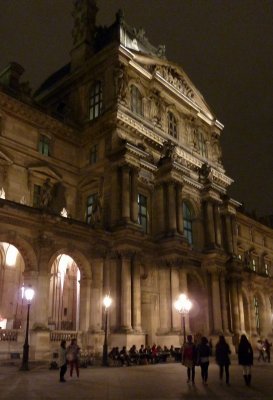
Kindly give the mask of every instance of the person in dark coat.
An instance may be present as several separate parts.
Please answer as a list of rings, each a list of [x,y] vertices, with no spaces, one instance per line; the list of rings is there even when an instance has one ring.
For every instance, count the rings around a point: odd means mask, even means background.
[[[202,336],[200,344],[197,347],[197,360],[199,365],[200,363],[202,381],[204,385],[207,385],[208,373],[209,362],[210,350],[210,346],[207,338]]]
[[[246,336],[244,333],[241,337],[238,349],[238,360],[240,365],[242,365],[244,379],[247,386],[250,386],[251,380],[251,367],[253,364],[253,350],[251,345]]]
[[[187,342],[183,344],[182,351],[182,363],[186,368],[187,366],[187,383],[190,383],[191,380],[193,385],[195,384],[195,375],[196,355],[197,357],[196,351],[196,347],[192,339],[192,335],[188,335],[187,338]]]
[[[220,334],[218,343],[216,345],[215,351],[216,361],[219,366],[220,370],[220,380],[224,379],[223,378],[223,373],[225,369],[226,380],[226,384],[229,385],[230,383],[229,370],[230,360],[229,356],[231,353],[228,343],[226,341],[224,336]]]

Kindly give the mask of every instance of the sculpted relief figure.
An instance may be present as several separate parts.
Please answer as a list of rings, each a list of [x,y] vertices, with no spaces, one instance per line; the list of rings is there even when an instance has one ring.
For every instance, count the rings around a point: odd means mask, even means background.
[[[163,101],[159,94],[159,92],[155,90],[152,94],[150,98],[151,100],[151,116],[155,123],[161,126],[162,124],[163,107]]]
[[[155,71],[156,72],[160,74],[163,78],[177,89],[188,97],[192,99],[194,96],[194,94],[191,88],[188,84],[185,78],[178,74],[175,70],[175,69],[169,66],[156,66]]]
[[[121,100],[125,101],[127,91],[128,87],[128,78],[125,66],[121,64],[119,66],[115,68],[114,73],[114,81],[115,85],[116,95],[119,100]]]
[[[213,136],[211,143],[211,149],[212,159],[213,161],[221,164],[222,162],[222,152],[220,144],[218,138],[214,137]]]
[[[201,183],[211,183],[213,180],[213,174],[211,166],[210,167],[207,163],[203,163],[201,168],[200,169],[199,174],[199,178]]]

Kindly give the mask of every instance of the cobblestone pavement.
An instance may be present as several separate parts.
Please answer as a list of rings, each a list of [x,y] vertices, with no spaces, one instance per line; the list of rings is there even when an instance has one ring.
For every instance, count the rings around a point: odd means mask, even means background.
[[[58,371],[36,366],[28,372],[19,371],[16,366],[0,366],[0,400],[57,400],[61,399],[68,400],[83,400],[87,399],[94,400],[183,400],[208,399],[235,400],[273,400],[273,365],[264,363],[256,363],[252,370],[253,383],[250,388],[245,386],[240,367],[234,363],[231,367],[231,386],[219,383],[218,368],[212,361],[209,368],[209,377],[208,386],[202,386],[200,374],[200,368],[196,367],[196,382],[195,386],[186,383],[186,368],[177,363],[170,363],[153,365],[126,367],[116,367],[104,368],[98,366],[80,370],[80,379],[66,377],[67,381],[63,383],[58,382]]]

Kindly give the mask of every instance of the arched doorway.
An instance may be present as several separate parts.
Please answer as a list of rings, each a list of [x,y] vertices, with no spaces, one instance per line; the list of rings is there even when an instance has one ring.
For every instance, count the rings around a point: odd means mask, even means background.
[[[79,330],[79,310],[80,288],[80,271],[75,262],[68,254],[60,254],[54,261],[51,268],[51,272],[49,294],[49,309],[48,322],[51,329],[58,330]]]
[[[0,245],[0,327],[3,329],[18,329],[21,327],[24,313],[24,305],[22,296],[23,278],[23,272],[25,268],[25,263],[18,249],[12,244],[5,242],[1,242]]]

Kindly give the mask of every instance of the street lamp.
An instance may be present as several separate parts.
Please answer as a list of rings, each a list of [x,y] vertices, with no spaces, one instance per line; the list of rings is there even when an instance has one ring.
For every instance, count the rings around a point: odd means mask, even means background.
[[[185,320],[185,316],[189,314],[189,312],[192,307],[192,303],[187,297],[185,294],[180,294],[178,298],[179,299],[175,301],[174,304],[175,309],[180,313],[182,317],[183,326],[183,330],[184,344],[186,341],[186,337]]]
[[[112,303],[112,298],[108,295],[106,295],[103,300],[103,304],[105,308],[105,331],[103,349],[103,356],[102,365],[104,366],[108,366],[108,324],[108,310]]]
[[[22,297],[26,298],[27,304],[27,320],[26,331],[25,340],[23,348],[23,355],[22,364],[20,370],[24,371],[28,371],[29,369],[28,363],[29,355],[28,332],[29,334],[29,314],[31,302],[33,298],[35,293],[33,289],[31,287],[27,288],[22,288]]]

